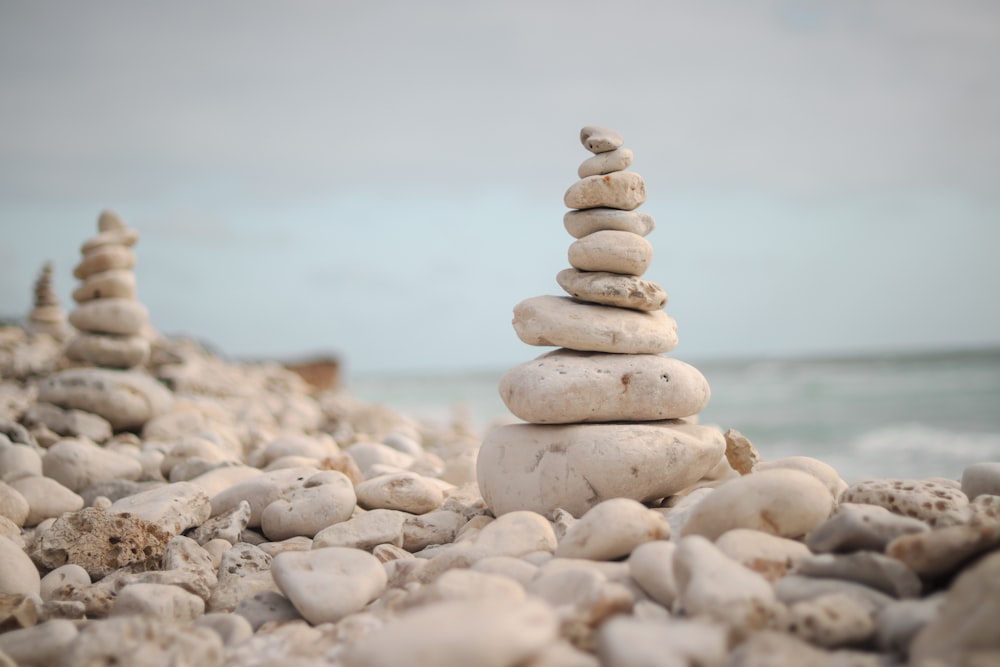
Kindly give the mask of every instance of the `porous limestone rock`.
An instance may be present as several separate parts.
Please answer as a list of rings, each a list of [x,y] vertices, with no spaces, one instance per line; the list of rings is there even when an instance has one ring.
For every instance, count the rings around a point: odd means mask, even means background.
[[[581,271],[572,267],[559,272],[556,277],[559,284],[567,293],[581,301],[643,311],[655,311],[663,308],[668,300],[666,292],[656,283],[633,276],[597,271]]]
[[[881,506],[896,514],[925,521],[932,526],[946,526],[964,522],[964,511],[968,504],[968,498],[958,489],[935,480],[881,479],[859,481],[845,490],[840,497],[840,502],[867,504]]]
[[[620,171],[602,175],[589,176],[578,181],[569,187],[564,196],[564,203],[570,209],[585,209],[599,207],[606,207],[630,211],[641,205],[646,199],[645,183],[639,173],[628,171]]]

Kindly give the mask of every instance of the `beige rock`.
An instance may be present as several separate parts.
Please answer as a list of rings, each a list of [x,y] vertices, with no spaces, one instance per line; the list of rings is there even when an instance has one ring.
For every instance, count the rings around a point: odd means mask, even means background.
[[[250,504],[251,514],[248,525],[251,529],[261,526],[261,519],[264,509],[274,501],[287,497],[292,490],[303,487],[306,481],[320,471],[313,467],[296,467],[276,470],[258,475],[252,476],[229,487],[211,498],[211,515],[215,516],[239,506],[244,499]]]
[[[810,555],[802,559],[796,567],[796,573],[813,577],[830,578],[854,582],[871,587],[897,598],[910,598],[920,596],[923,587],[918,575],[900,560],[869,551],[843,555],[825,554]]]
[[[94,334],[80,333],[71,340],[65,351],[67,358],[107,368],[115,368],[126,369],[140,366],[146,362],[150,353],[150,342],[142,335],[119,336],[108,334]]]
[[[655,421],[687,417],[702,412],[710,397],[710,388],[703,375],[694,367],[675,358],[656,355],[630,355],[583,352],[559,349],[513,368],[502,376],[499,387],[500,395],[508,409],[520,419],[536,424],[570,424],[588,422],[634,421]]]
[[[436,510],[416,516],[406,518],[403,527],[403,547],[406,551],[415,552],[428,546],[438,544],[447,544],[453,541],[459,529],[466,522],[462,514],[448,510]]]
[[[888,543],[899,536],[928,531],[929,527],[925,522],[893,513],[881,506],[849,503],[841,503],[834,514],[807,535],[806,544],[813,551],[818,553],[859,551],[868,550],[882,552]]]
[[[645,542],[668,539],[669,529],[662,515],[629,498],[613,498],[601,502],[590,509],[568,529],[555,551],[555,557],[582,558],[601,561],[617,559],[629,555],[635,547]]]
[[[810,556],[810,551],[803,543],[756,530],[739,528],[728,530],[714,542],[721,552],[751,570],[755,571],[771,582],[778,580],[795,567],[804,559]]]
[[[42,461],[39,449],[22,443],[11,444],[0,439],[0,480],[7,482],[23,477],[36,476],[42,476]]]
[[[754,466],[754,472],[762,472],[768,470],[784,469],[797,470],[811,475],[824,484],[830,492],[835,502],[848,485],[840,477],[836,470],[828,464],[815,458],[804,456],[791,456],[773,460],[760,462]]]
[[[725,664],[727,653],[727,636],[723,627],[700,620],[672,620],[668,623],[619,616],[602,625],[598,634],[597,654],[602,664],[620,667],[637,667],[657,665],[668,667],[695,665],[707,667],[720,667]]]
[[[135,265],[136,257],[132,250],[126,247],[115,245],[109,245],[96,248],[84,255],[81,261],[74,270],[73,274],[77,279],[84,280],[93,275],[107,271],[132,269]]]
[[[96,235],[87,240],[81,247],[81,253],[85,254],[101,246],[116,245],[131,247],[135,245],[138,241],[139,235],[135,230],[124,228],[101,231]]]
[[[42,667],[65,664],[61,661],[64,653],[69,649],[78,634],[77,626],[69,619],[52,619],[38,625],[8,632],[0,635],[0,655],[7,655],[18,667]]]
[[[606,230],[592,233],[577,240],[570,245],[568,251],[568,259],[571,266],[581,271],[600,272],[607,272],[639,277],[644,274],[652,261],[653,253],[652,245],[643,237],[629,232]]]
[[[579,517],[597,503],[612,498],[624,497],[644,502],[668,496],[690,486],[718,461],[724,450],[722,434],[712,427],[665,421],[639,424],[599,424],[544,425],[518,424],[496,427],[487,433],[480,451],[477,466],[479,484],[483,497],[496,515],[526,509],[547,515],[559,507]]]
[[[623,138],[619,133],[609,128],[593,125],[588,125],[581,129],[580,136],[581,142],[586,149],[593,153],[597,154],[604,153],[618,149],[623,145]]]
[[[788,624],[792,634],[813,644],[828,648],[860,644],[870,639],[875,634],[875,622],[868,607],[848,594],[832,593],[794,604],[789,609]]]
[[[356,515],[345,521],[331,525],[316,534],[313,541],[313,549],[331,547],[347,547],[369,551],[379,544],[391,544],[401,548],[404,540],[403,533],[404,523],[410,515],[401,511],[385,509],[376,509]]]
[[[40,591],[40,576],[33,562],[23,549],[8,538],[0,536],[0,594],[33,594],[38,595]]]
[[[46,519],[59,517],[66,512],[73,512],[82,508],[84,503],[82,497],[68,489],[55,480],[45,477],[23,477],[9,481],[9,485],[24,497],[27,501],[30,509],[23,525],[28,527],[37,525]]]
[[[55,592],[64,586],[82,587],[89,586],[92,582],[90,577],[84,568],[77,564],[69,563],[52,570],[41,579],[39,592],[42,599],[47,600],[52,599]]]
[[[275,557],[271,567],[271,573],[280,590],[292,603],[305,619],[314,624],[337,621],[349,614],[358,611],[384,591],[387,581],[386,573],[380,561],[369,553],[358,549],[330,547],[300,552],[284,552]]]
[[[603,230],[621,231],[628,232],[642,236],[646,236],[655,229],[655,221],[649,214],[639,211],[624,211],[619,209],[599,207],[581,210],[571,210],[564,214],[564,226],[569,234],[578,239]]]
[[[127,336],[141,334],[148,321],[148,311],[142,304],[134,300],[117,298],[91,300],[81,304],[69,314],[69,322],[82,331],[98,333],[116,334]]]
[[[99,215],[98,220],[98,228],[99,232],[123,232],[129,229],[127,225],[118,213],[110,209],[103,209]]]
[[[268,538],[275,541],[297,536],[312,537],[328,526],[349,519],[356,506],[355,489],[346,475],[336,471],[322,471],[307,479],[302,488],[293,489],[286,497],[275,500],[264,509],[261,518],[261,529]]]
[[[63,657],[63,665],[130,665],[141,666],[164,665],[197,665],[201,667],[221,667],[223,663],[223,645],[219,636],[207,628],[190,626],[148,615],[117,617],[86,625]]]
[[[671,608],[677,595],[677,587],[674,577],[672,564],[676,543],[671,541],[657,540],[638,545],[631,553],[628,559],[629,574],[643,591],[658,603],[668,609]]]
[[[677,342],[676,322],[663,311],[645,312],[582,302],[567,297],[551,296],[538,296],[521,302],[515,306],[513,324],[519,338],[528,345],[560,347],[579,351],[630,354],[657,354],[675,349]]]
[[[926,521],[931,526],[946,526],[964,522],[964,511],[968,505],[968,498],[958,488],[934,480],[880,479],[862,481],[852,485],[844,491],[840,498],[841,503],[861,503],[882,506],[894,513]]]
[[[111,514],[128,514],[160,527],[171,535],[178,535],[192,527],[199,526],[209,518],[212,506],[208,495],[198,486],[189,482],[178,482],[161,486],[116,500],[109,508]]]
[[[584,178],[571,185],[564,195],[564,203],[568,208],[581,209],[604,207],[630,211],[641,205],[646,199],[645,183],[637,172],[621,171],[608,174]]]
[[[135,583],[124,587],[118,593],[111,616],[130,616],[140,614],[146,614],[162,619],[168,619],[181,622],[191,621],[204,613],[205,603],[203,599],[176,586],[152,583]]]
[[[557,281],[566,292],[577,299],[588,302],[643,311],[655,311],[663,308],[668,300],[666,292],[657,284],[637,277],[598,271],[581,271],[571,268],[560,271],[557,275]]]
[[[135,372],[90,368],[71,368],[48,376],[39,385],[38,400],[55,404],[61,407],[79,409],[97,414],[108,420],[116,431],[141,428],[151,418],[168,412],[173,402],[173,394],[150,376]]]
[[[22,494],[5,482],[0,482],[0,516],[6,517],[18,527],[23,526],[30,512],[30,507],[28,502]]]
[[[760,460],[759,454],[747,438],[734,429],[728,429],[724,434],[726,442],[726,458],[730,467],[741,475],[746,475],[753,471],[754,467]]]
[[[43,472],[45,476],[55,480],[73,492],[79,492],[99,483],[118,479],[138,480],[142,473],[141,464],[133,457],[105,448],[84,440],[61,440],[53,445],[47,450],[43,459]]]
[[[1000,496],[1000,462],[980,462],[966,467],[962,474],[961,485],[963,493],[971,500],[981,495],[989,495]]]
[[[443,491],[429,479],[415,473],[406,472],[376,477],[361,483],[355,489],[359,505],[367,509],[385,509],[398,510],[414,514],[424,514],[439,508],[444,500]]]
[[[996,549],[1000,544],[1000,525],[992,524],[979,526],[963,525],[948,526],[929,531],[903,535],[892,540],[886,547],[886,555],[901,561],[916,573],[930,577],[950,574],[977,555]]]
[[[713,540],[733,528],[748,528],[784,537],[801,537],[825,520],[833,509],[833,500],[825,486],[814,477],[800,471],[787,469],[760,472],[728,480],[711,493],[696,506],[682,530],[682,535],[701,535]],[[796,498],[794,503],[787,502],[789,498]]]
[[[76,302],[81,303],[96,299],[116,298],[134,300],[136,296],[136,286],[134,273],[129,270],[111,270],[90,275],[73,293],[73,298]]]
[[[610,151],[599,153],[584,161],[578,168],[578,177],[582,179],[590,176],[606,174],[627,169],[633,160],[633,152],[629,149],[621,147]]]

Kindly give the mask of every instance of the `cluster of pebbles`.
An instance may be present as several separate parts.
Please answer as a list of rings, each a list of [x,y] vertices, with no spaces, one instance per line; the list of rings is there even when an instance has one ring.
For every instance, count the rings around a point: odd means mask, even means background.
[[[644,237],[656,227],[652,217],[637,210],[647,198],[643,177],[627,169],[634,159],[618,132],[590,125],[581,131],[581,144],[593,154],[578,169],[579,180],[568,189],[563,199],[570,210],[564,217],[564,227],[576,240],[567,251],[571,267],[558,273],[557,282],[570,296],[537,296],[515,305],[513,325],[520,339],[530,345],[559,348],[508,371],[500,380],[500,395],[511,413],[529,423],[501,426],[486,433],[479,455],[479,488],[495,515],[521,509],[545,514],[561,509],[577,517],[604,500],[627,497],[644,503],[667,497],[693,485],[719,463],[725,446],[723,435],[716,427],[696,424],[694,419],[710,399],[709,383],[695,367],[665,354],[678,346],[676,322],[662,310],[668,298],[661,286],[641,278],[652,261],[653,247]]]
[[[607,497],[578,510],[496,509],[481,495],[476,472],[481,439],[466,424],[427,425],[339,390],[311,391],[301,377],[276,364],[236,364],[211,354],[191,341],[155,339],[146,362],[128,371],[75,366],[49,334],[0,328],[0,666],[181,665],[265,665],[574,667],[672,665],[725,666],[982,666],[1000,663],[1000,462],[971,464],[960,479],[870,479],[848,484],[829,466],[808,456],[763,461],[751,443],[731,429],[701,478],[660,498]],[[574,417],[567,428],[602,427]],[[602,460],[613,466],[617,439]]]

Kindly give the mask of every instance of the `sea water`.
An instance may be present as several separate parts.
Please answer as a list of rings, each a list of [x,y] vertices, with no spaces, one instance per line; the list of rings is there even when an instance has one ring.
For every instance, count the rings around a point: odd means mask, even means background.
[[[1000,461],[1000,349],[916,355],[868,356],[859,358],[694,362],[712,385],[712,400],[699,417],[701,423],[736,429],[749,438],[765,460],[794,455],[812,456],[833,465],[848,483],[871,477],[944,477],[958,480],[965,466],[980,461]],[[442,424],[462,418],[482,433],[493,424],[514,421],[498,396],[497,387],[503,368],[494,372],[352,377],[347,388],[361,399],[380,403],[421,420]]]

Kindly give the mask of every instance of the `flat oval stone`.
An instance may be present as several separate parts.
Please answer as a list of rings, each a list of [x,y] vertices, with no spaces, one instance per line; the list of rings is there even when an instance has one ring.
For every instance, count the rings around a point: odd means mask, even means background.
[[[666,421],[637,424],[586,424],[552,425],[514,424],[493,428],[485,436],[477,462],[477,479],[484,499],[496,516],[518,510],[528,510],[547,515],[559,507],[578,517],[603,500],[622,497],[644,502],[672,495],[697,481],[721,459],[725,446],[721,432],[713,427]]]
[[[404,524],[410,514],[396,510],[377,509],[358,514],[347,520],[327,527],[315,535],[312,548],[319,549],[330,547],[346,547],[365,550],[370,550],[381,544],[391,544],[397,547],[402,547],[404,540]]]
[[[112,270],[131,269],[135,266],[136,257],[133,251],[127,247],[116,245],[100,246],[83,256],[80,262],[75,268],[73,274],[76,279],[84,280],[94,274]]]
[[[513,368],[502,376],[499,387],[501,397],[510,411],[524,421],[540,424],[565,424],[586,422],[653,421],[686,417],[702,412],[710,397],[710,386],[698,369],[676,358],[642,354],[627,355],[583,352],[559,349]]]
[[[148,359],[150,352],[150,342],[140,335],[122,336],[106,334],[96,334],[80,333],[71,340],[65,351],[67,358],[107,368],[128,369],[142,365]]]
[[[605,174],[624,170],[633,162],[633,152],[629,149],[621,147],[610,151],[599,153],[584,161],[578,168],[578,175],[581,179],[589,176]]]
[[[152,377],[136,372],[89,368],[71,368],[51,375],[40,382],[38,400],[55,404],[61,407],[79,409],[97,414],[108,420],[116,431],[140,428],[152,418],[169,411],[173,403],[173,394]]]
[[[54,479],[73,492],[80,492],[95,484],[117,479],[136,480],[142,475],[142,466],[135,458],[85,441],[75,440],[61,440],[50,447],[43,458],[43,471],[45,476]]]
[[[341,472],[329,470],[317,473],[306,480],[302,488],[293,489],[287,496],[274,501],[265,507],[261,516],[261,529],[271,541],[278,541],[297,536],[313,537],[324,528],[349,519],[356,507],[355,489],[348,477]]]
[[[90,275],[74,292],[72,296],[77,303],[81,303],[96,299],[113,298],[136,299],[136,286],[134,272],[127,270],[110,270]]]
[[[715,545],[727,556],[759,574],[772,583],[784,576],[804,559],[810,556],[810,551],[802,542],[751,529],[737,528],[726,532],[715,541]]]
[[[608,174],[591,176],[580,180],[569,187],[564,196],[564,203],[570,209],[586,209],[598,207],[604,207],[630,211],[641,205],[647,198],[644,181],[638,173],[629,171],[621,171]]]
[[[358,611],[383,592],[387,583],[386,572],[381,562],[368,552],[357,549],[334,547],[329,547],[307,551],[289,551],[278,554],[272,562],[270,571],[278,587],[304,618],[314,625],[337,621],[351,613]]]
[[[81,304],[69,314],[69,320],[75,327],[83,331],[124,335],[134,335],[140,333],[148,321],[148,311],[142,304],[134,300],[115,298],[93,300]]]
[[[748,528],[783,537],[796,538],[804,535],[828,518],[833,508],[833,499],[823,483],[807,473],[789,469],[779,469],[750,474],[728,480],[698,503],[682,530],[682,535],[701,535],[713,541],[727,531],[736,528]]]
[[[424,514],[439,508],[444,500],[443,491],[429,479],[415,473],[404,472],[395,474],[379,476],[361,483],[356,488],[358,503],[366,509],[388,509],[404,511],[413,514]]]
[[[160,619],[169,619],[181,622],[188,622],[202,615],[205,609],[205,603],[203,599],[177,586],[153,583],[133,583],[124,587],[118,592],[114,606],[111,611],[111,616],[130,616],[144,614],[154,616]]]
[[[33,594],[37,595],[40,591],[40,574],[31,559],[21,547],[6,537],[0,536],[0,594]]]
[[[665,540],[655,540],[638,545],[631,553],[627,561],[630,575],[643,592],[661,605],[668,609],[672,606],[677,594],[677,588],[673,573],[672,562],[677,543]]]
[[[656,228],[653,216],[640,211],[626,211],[617,209],[597,207],[583,210],[571,210],[564,214],[564,227],[574,238],[581,238],[596,232],[606,230],[630,232],[645,237]]]
[[[561,347],[580,351],[631,354],[657,354],[673,350],[677,344],[676,322],[662,310],[644,312],[581,302],[568,297],[550,296],[538,296],[523,301],[514,307],[513,326],[519,338],[528,345]]]
[[[662,309],[667,303],[668,297],[665,291],[656,283],[634,276],[598,271],[582,271],[570,268],[559,272],[556,277],[559,284],[568,294],[582,301],[643,311],[654,311]]]
[[[629,555],[637,545],[655,540],[666,540],[669,536],[669,528],[661,514],[630,498],[613,498],[601,502],[589,510],[567,530],[566,535],[560,541],[554,553],[554,557],[581,558],[598,561],[614,560]]]
[[[615,150],[623,145],[623,137],[617,132],[609,128],[593,125],[588,125],[581,129],[580,136],[581,142],[585,148],[593,153],[597,154]]]
[[[640,277],[646,270],[651,262],[653,254],[652,245],[642,237],[628,232],[606,230],[596,232],[577,240],[569,246],[568,257],[570,264],[578,270],[607,272]]]
[[[132,229],[126,228],[119,229],[110,229],[105,231],[101,231],[96,235],[87,240],[81,247],[81,253],[85,254],[99,247],[111,245],[127,246],[130,247],[135,245],[139,238],[138,232]]]
[[[10,486],[18,492],[27,500],[30,510],[24,522],[24,526],[30,527],[36,525],[46,519],[58,517],[67,512],[74,512],[81,509],[84,503],[82,497],[68,489],[58,482],[47,477],[23,477],[7,482]]]
[[[0,480],[0,515],[8,519],[18,527],[22,527],[28,516],[30,509],[28,502],[21,493],[6,483]]]

